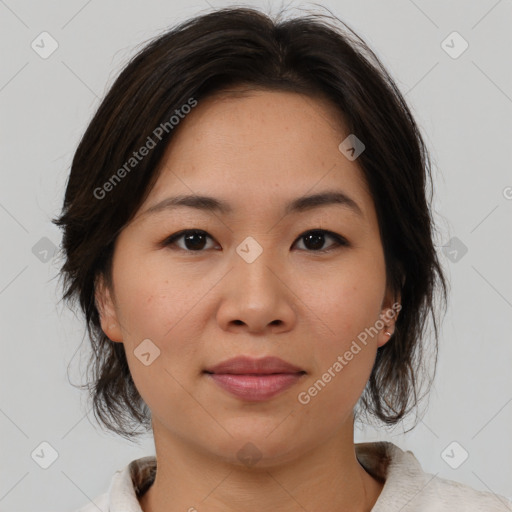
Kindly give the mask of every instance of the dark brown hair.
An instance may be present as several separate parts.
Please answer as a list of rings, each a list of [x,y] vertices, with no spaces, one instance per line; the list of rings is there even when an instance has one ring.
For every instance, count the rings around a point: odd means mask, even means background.
[[[69,302],[77,298],[84,313],[93,350],[89,366],[93,378],[88,385],[95,415],[107,428],[128,439],[138,436],[137,428],[142,425],[145,432],[151,430],[151,412],[138,393],[129,370],[123,344],[110,341],[102,330],[95,300],[95,286],[99,275],[112,287],[111,264],[116,237],[140,207],[156,181],[162,156],[174,132],[170,120],[183,106],[239,85],[252,89],[286,91],[327,99],[348,130],[365,143],[365,149],[357,160],[374,200],[385,257],[388,285],[400,294],[402,307],[391,340],[378,350],[373,371],[358,404],[363,411],[389,425],[397,423],[419,403],[420,371],[425,368],[426,327],[428,318],[433,319],[435,359],[437,363],[438,325],[435,297],[438,286],[445,305],[447,286],[433,243],[434,225],[428,203],[432,198],[432,188],[427,202],[427,186],[432,181],[429,155],[414,119],[395,83],[371,49],[348,26],[333,15],[313,14],[282,20],[248,8],[225,8],[190,19],[150,41],[124,68],[102,102],[79,143],[73,159],[61,216],[51,221],[63,228],[62,250],[64,259],[60,275],[65,277],[64,299]],[[161,138],[129,173],[126,164],[137,150],[154,138],[158,126]],[[123,179],[114,180],[113,175],[123,167]]]

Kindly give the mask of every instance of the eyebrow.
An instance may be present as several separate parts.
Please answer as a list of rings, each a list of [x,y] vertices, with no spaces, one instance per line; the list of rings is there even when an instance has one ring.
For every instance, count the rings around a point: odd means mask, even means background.
[[[226,201],[209,196],[199,195],[180,195],[166,198],[145,210],[142,215],[149,215],[158,213],[164,211],[169,211],[181,207],[187,207],[210,212],[218,212],[224,214],[232,213],[233,209]],[[342,206],[352,211],[361,217],[364,217],[362,210],[356,202],[342,191],[326,191],[297,198],[288,203],[285,207],[284,212],[286,214],[303,212],[320,207],[334,205]]]

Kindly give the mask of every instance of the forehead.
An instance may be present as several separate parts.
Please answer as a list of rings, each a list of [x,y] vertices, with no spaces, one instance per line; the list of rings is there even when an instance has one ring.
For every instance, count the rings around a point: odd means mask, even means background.
[[[364,216],[373,203],[361,170],[356,161],[349,161],[337,147],[348,134],[339,115],[327,100],[282,91],[246,91],[236,89],[229,93],[223,92],[201,101],[179,124],[160,164],[158,179],[141,210],[145,211],[150,206],[165,199],[169,194],[213,196],[228,199],[234,213],[245,207],[280,207],[298,197],[331,190],[341,191],[358,203]]]

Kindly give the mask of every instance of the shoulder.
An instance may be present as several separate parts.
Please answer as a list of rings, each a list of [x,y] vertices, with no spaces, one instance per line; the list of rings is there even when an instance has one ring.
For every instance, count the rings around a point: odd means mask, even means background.
[[[108,492],[104,492],[98,496],[92,501],[78,509],[77,509],[72,512],[109,512],[109,497]]]
[[[398,510],[402,512],[452,512],[460,510],[467,512],[512,512],[512,502],[505,497],[491,492],[479,491],[467,485],[451,480],[441,478],[436,475],[424,472],[419,462],[411,451],[405,451],[390,442],[376,442],[355,444],[357,457],[362,466],[371,474],[385,482],[382,491],[371,512],[388,512]]]
[[[99,495],[93,500],[73,512],[142,512],[138,498],[153,482],[156,472],[156,456],[146,456],[132,461],[121,469],[115,472],[111,480],[110,485],[107,491]]]
[[[432,474],[425,473],[431,482],[426,486],[424,491],[418,498],[417,503],[423,505],[426,510],[447,511],[462,510],[466,511],[505,512],[512,511],[512,502],[505,497],[491,492],[479,491],[469,486],[456,481],[440,478]]]

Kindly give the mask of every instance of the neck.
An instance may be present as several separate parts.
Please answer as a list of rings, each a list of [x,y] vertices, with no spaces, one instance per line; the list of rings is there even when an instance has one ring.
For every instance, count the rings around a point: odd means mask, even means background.
[[[289,457],[287,461],[259,461],[252,468],[199,451],[181,440],[170,437],[157,436],[158,427],[154,423],[155,443],[157,458],[157,473],[153,484],[140,500],[143,512],[205,511],[214,512],[277,510],[284,512],[303,512],[309,510],[370,512],[384,485],[366,472],[357,460],[353,440],[353,427],[325,441],[299,456]]]

